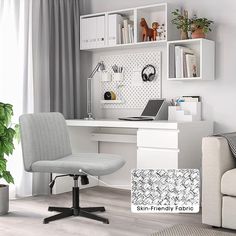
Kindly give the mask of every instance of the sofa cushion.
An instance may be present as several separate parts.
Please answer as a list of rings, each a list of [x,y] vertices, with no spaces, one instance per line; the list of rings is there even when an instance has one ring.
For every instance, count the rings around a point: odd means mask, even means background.
[[[235,196],[236,198],[236,168],[231,170],[230,170],[224,173],[223,177],[222,175],[221,186],[221,193],[225,195],[231,196]]]

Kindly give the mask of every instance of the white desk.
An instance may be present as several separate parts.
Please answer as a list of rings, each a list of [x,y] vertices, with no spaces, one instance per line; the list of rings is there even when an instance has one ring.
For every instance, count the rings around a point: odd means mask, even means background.
[[[114,187],[125,188],[130,188],[130,170],[136,168],[201,168],[201,143],[202,137],[213,134],[213,122],[204,121],[192,122],[147,121],[130,121],[108,120],[95,120],[91,121],[83,120],[67,120],[73,152],[99,152],[119,154],[126,160],[126,165],[121,169],[112,175],[101,177],[99,179]],[[95,181],[92,181],[92,186],[99,183]],[[100,182],[99,184],[104,185]]]

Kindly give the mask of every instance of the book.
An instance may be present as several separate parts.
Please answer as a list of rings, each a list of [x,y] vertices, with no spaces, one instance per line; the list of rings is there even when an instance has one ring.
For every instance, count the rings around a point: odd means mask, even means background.
[[[123,25],[119,24],[118,29],[118,44],[122,44],[122,26]]]
[[[195,55],[187,54],[186,57],[187,73],[187,77],[197,77],[197,60]]]
[[[175,77],[177,78],[181,78],[181,62],[180,51],[181,47],[179,46],[175,46]]]
[[[126,43],[125,38],[125,30],[123,26],[122,29],[122,44],[125,44]]]
[[[132,25],[131,28],[131,43],[134,43],[134,29]]]
[[[175,46],[175,68],[176,78],[181,78],[188,77],[187,74],[186,56],[187,55],[194,55],[194,54],[193,50],[187,47],[179,46]]]
[[[131,31],[131,26],[132,25],[128,24],[128,43],[131,43],[132,42],[131,35],[132,34]]]
[[[128,20],[126,19],[123,21],[124,25],[124,43],[127,44],[128,42]]]

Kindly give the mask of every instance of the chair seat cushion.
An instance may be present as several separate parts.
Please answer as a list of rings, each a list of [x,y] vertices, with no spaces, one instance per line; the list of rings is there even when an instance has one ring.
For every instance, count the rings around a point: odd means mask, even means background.
[[[221,193],[229,196],[235,196],[236,198],[236,169],[231,169],[233,170],[230,170],[224,173],[223,177],[222,175],[221,186]]]
[[[63,174],[81,174],[81,170],[86,174],[97,176],[107,175],[112,173],[121,168],[126,162],[120,157],[116,155],[107,154],[85,153],[81,153],[79,154],[75,154],[55,160],[43,160],[34,162],[31,167],[32,172],[58,173]]]

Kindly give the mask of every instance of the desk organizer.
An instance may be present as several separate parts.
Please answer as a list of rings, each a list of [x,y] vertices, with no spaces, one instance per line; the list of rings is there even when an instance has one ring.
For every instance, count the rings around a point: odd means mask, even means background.
[[[161,52],[156,50],[154,51],[150,51],[143,53],[134,53],[115,55],[108,55],[100,57],[100,61],[104,62],[106,69],[112,76],[112,81],[110,82],[101,83],[100,90],[100,96],[103,100],[103,96],[106,91],[114,91],[117,96],[117,100],[121,100],[124,102],[116,103],[101,103],[102,108],[124,108],[143,109],[146,104],[150,98],[161,98]],[[154,81],[150,82],[143,82],[138,86],[133,86],[132,80],[134,76],[134,71],[140,70],[140,79],[142,68],[148,64],[152,64],[156,69],[156,77]],[[122,75],[115,75],[116,73],[112,70],[112,66],[116,64],[124,68]]]
[[[104,82],[108,82],[112,81],[112,76],[109,72],[105,71],[106,72],[102,72],[101,75],[101,81]]]
[[[200,121],[201,119],[201,102],[182,102],[178,105],[180,106],[169,106],[168,111],[168,120],[171,121]]]

